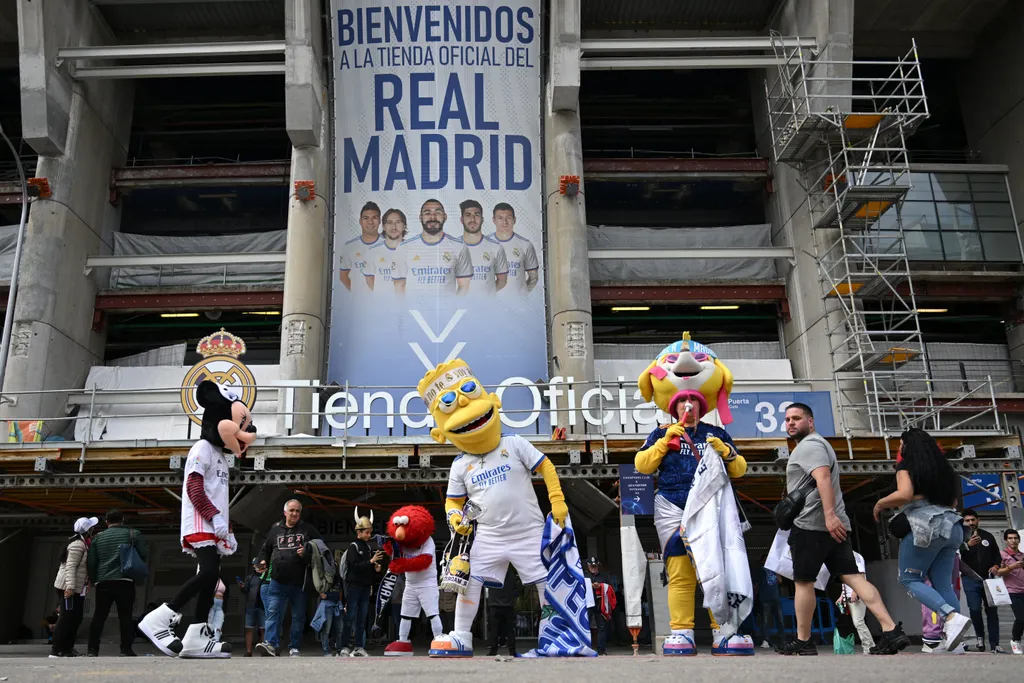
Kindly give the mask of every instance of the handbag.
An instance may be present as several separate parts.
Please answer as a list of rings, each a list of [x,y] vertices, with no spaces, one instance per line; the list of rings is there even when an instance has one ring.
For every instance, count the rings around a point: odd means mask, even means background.
[[[855,654],[855,635],[852,633],[845,637],[840,635],[837,631],[833,631],[833,644],[834,654],[841,655]]]
[[[1002,577],[996,577],[984,581],[984,587],[985,593],[990,605],[997,606],[1008,606],[1012,604],[1012,600]]]
[[[889,521],[889,531],[891,535],[897,539],[902,539],[911,533],[911,527],[906,514],[901,512],[894,516]]]
[[[807,497],[817,489],[817,483],[808,475],[812,479],[810,483],[785,494],[772,511],[773,519],[780,530],[787,531],[791,529],[795,521],[805,506]],[[829,470],[831,471],[835,463],[830,463]]]
[[[145,581],[149,575],[149,570],[146,564],[141,558],[137,551],[135,543],[135,531],[131,529],[129,543],[119,545],[119,549],[121,572],[124,577],[130,579],[135,582]]]

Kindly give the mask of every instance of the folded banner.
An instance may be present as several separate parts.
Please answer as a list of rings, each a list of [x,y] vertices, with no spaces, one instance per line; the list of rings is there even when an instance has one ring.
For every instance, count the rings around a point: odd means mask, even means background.
[[[597,653],[591,647],[591,638],[587,607],[586,585],[570,517],[566,518],[564,528],[560,528],[549,513],[546,521],[541,548],[541,559],[548,571],[545,599],[548,604],[543,607],[538,640],[538,647],[524,654],[527,658],[581,656],[596,657]]]

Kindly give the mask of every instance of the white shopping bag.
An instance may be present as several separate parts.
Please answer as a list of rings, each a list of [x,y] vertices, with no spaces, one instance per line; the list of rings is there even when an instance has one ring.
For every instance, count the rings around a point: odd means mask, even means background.
[[[788,542],[790,531],[779,530],[775,537],[764,566],[778,575],[793,580],[793,561]],[[829,571],[823,565],[818,574],[814,585],[816,589],[824,591],[830,575]]]
[[[1004,582],[1003,578],[999,577],[985,580],[984,587],[986,596],[990,605],[996,606],[1005,605],[1011,605],[1012,601]]]

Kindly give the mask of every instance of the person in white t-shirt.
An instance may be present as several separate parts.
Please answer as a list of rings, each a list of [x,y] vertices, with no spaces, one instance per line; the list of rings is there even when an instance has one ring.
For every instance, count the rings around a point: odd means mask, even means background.
[[[229,525],[229,471],[224,449],[240,457],[254,440],[256,433],[249,411],[234,388],[205,380],[197,387],[196,399],[204,411],[199,441],[191,448],[186,461],[181,499],[181,518],[180,537],[183,550],[197,559],[198,571],[179,590],[173,599],[150,612],[139,624],[138,629],[164,654],[184,658],[230,658],[231,646],[218,640],[215,627],[208,623],[220,574],[220,558],[234,553],[238,545]],[[182,607],[195,597],[195,623],[190,625],[183,639],[178,639],[172,629],[180,622]]]
[[[568,511],[554,465],[527,440],[517,435],[501,434],[500,398],[484,390],[463,360],[456,360],[438,365],[418,383],[418,392],[438,425],[431,430],[431,437],[439,443],[450,442],[462,452],[451,464],[445,507],[453,532],[464,535],[473,534],[473,541],[469,551],[471,579],[466,592],[457,602],[453,632],[433,639],[430,657],[471,657],[473,653],[471,626],[476,615],[483,585],[502,586],[510,562],[514,566],[524,585],[535,584],[542,608],[546,603],[544,592],[548,574],[540,556],[545,523],[531,479],[535,471],[543,476],[555,523],[564,524]],[[481,512],[469,523],[463,524],[463,509],[470,503]]]
[[[444,231],[444,224],[447,218],[443,205],[437,199],[429,199],[422,205],[420,215],[422,233],[405,241],[398,250],[392,266],[392,279],[397,293],[437,291],[462,295],[468,293],[473,274],[473,267],[470,255],[461,239],[447,235]]]
[[[492,217],[496,230],[495,239],[504,249],[508,265],[508,281],[510,290],[526,294],[532,291],[539,281],[539,261],[533,244],[526,238],[514,232],[516,221],[515,211],[511,205],[506,203],[500,203],[494,206]]]
[[[405,214],[401,210],[392,208],[385,212],[383,219],[382,238],[370,250],[365,269],[363,273],[370,289],[376,291],[388,291],[388,287],[392,285],[392,265],[395,259],[397,250],[404,240],[407,232],[407,222]]]
[[[361,231],[360,235],[347,241],[341,246],[339,262],[339,278],[344,287],[350,291],[365,291],[370,288],[365,278],[360,276],[368,272],[369,250],[383,240],[377,231],[381,223],[380,209],[377,204],[371,201],[366,203],[361,209],[359,221]]]
[[[464,229],[462,240],[470,254],[473,267],[473,290],[492,294],[504,288],[507,282],[509,268],[505,252],[501,244],[492,236],[482,234],[483,220],[483,209],[480,203],[475,200],[466,200],[460,204],[461,220]]]

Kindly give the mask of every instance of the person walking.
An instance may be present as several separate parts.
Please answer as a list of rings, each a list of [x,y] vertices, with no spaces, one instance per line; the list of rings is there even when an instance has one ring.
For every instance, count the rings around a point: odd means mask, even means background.
[[[50,658],[73,657],[80,655],[73,647],[82,621],[84,613],[84,598],[88,581],[88,548],[91,541],[92,531],[99,521],[97,517],[83,518],[76,520],[73,528],[74,532],[61,555],[60,564],[54,584],[60,605],[58,619],[53,632]]]
[[[148,562],[148,544],[137,530],[124,525],[124,514],[118,509],[111,509],[106,513],[105,520],[107,528],[94,537],[88,551],[88,573],[90,582],[95,588],[95,605],[89,632],[87,656],[94,657],[99,655],[100,638],[112,605],[116,605],[119,623],[121,656],[137,656],[132,648],[135,634],[134,607],[136,593],[134,581],[122,573],[120,546],[133,544],[142,562]]]
[[[1014,656],[1023,654],[1021,639],[1024,634],[1024,554],[1020,550],[1020,535],[1016,530],[1008,529],[1003,536],[1007,548],[1001,551],[1002,564],[995,574],[1003,578],[1011,600],[1011,606],[1014,616],[1011,639],[1011,649]]]
[[[899,507],[901,511],[889,526],[898,534],[902,532],[899,549],[899,581],[913,597],[937,613],[943,621],[943,648],[950,653],[959,645],[972,621],[959,612],[959,602],[953,590],[950,579],[958,548],[963,540],[963,527],[961,518],[954,509],[958,497],[959,479],[934,439],[920,428],[912,428],[902,433],[896,467],[897,490],[876,502],[872,513],[877,523],[885,509]]]
[[[246,648],[245,657],[253,657],[254,642],[263,642],[265,635],[266,620],[265,615],[265,607],[261,595],[262,589],[269,581],[264,579],[268,572],[260,572],[259,567],[259,557],[251,559],[252,572],[243,579],[237,582],[240,590],[246,597],[245,620],[245,640]]]
[[[762,648],[767,649],[771,647],[768,632],[769,619],[773,621],[778,645],[784,641],[784,626],[779,585],[779,578],[774,571],[767,569],[763,565],[767,558],[767,552],[761,558],[761,566],[755,569],[756,583],[760,605],[760,625]]]
[[[991,533],[979,528],[979,517],[973,509],[966,509],[963,513],[963,522],[965,526],[965,539],[960,548],[961,561],[969,567],[978,578],[963,576],[963,589],[967,599],[971,618],[977,640],[977,650],[981,652],[985,651],[985,620],[988,623],[988,641],[992,654],[1007,654],[1000,644],[1000,630],[997,606],[990,605],[984,591],[984,580],[995,574],[1003,563],[997,541]],[[984,607],[984,620],[982,613]]]
[[[813,411],[804,403],[793,403],[786,409],[785,424],[788,435],[796,440],[797,445],[788,459],[786,487],[787,493],[808,489],[804,505],[795,519],[788,541],[792,553],[795,590],[794,602],[797,625],[797,638],[775,648],[779,654],[804,656],[817,654],[816,646],[811,640],[811,628],[817,602],[814,583],[823,564],[855,592],[880,623],[883,632],[875,647],[869,651],[873,654],[896,654],[910,644],[900,624],[892,620],[877,590],[859,570],[849,537],[851,527],[840,486],[839,469],[835,453],[828,441],[814,431]]]
[[[300,655],[300,648],[306,617],[306,596],[304,590],[311,554],[307,547],[309,542],[320,537],[314,526],[301,521],[302,506],[300,501],[293,499],[286,502],[284,509],[285,521],[276,523],[269,532],[260,552],[258,570],[263,572],[271,564],[273,569],[269,584],[261,591],[266,610],[266,622],[265,639],[255,646],[262,656],[276,656],[285,610],[290,604],[291,612],[291,623],[289,647],[289,656],[296,657]]]

